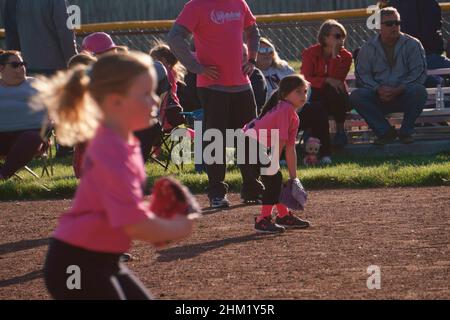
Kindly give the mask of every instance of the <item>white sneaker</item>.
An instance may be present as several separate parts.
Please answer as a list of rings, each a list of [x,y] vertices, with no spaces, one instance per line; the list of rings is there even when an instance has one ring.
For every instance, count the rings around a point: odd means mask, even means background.
[[[332,161],[330,157],[328,156],[324,156],[326,157],[322,157],[320,161],[320,164],[324,165],[328,165],[332,164]]]
[[[210,199],[210,204],[211,208],[216,209],[223,208],[227,208],[231,205],[230,204],[226,196],[222,197],[216,197],[212,199]]]

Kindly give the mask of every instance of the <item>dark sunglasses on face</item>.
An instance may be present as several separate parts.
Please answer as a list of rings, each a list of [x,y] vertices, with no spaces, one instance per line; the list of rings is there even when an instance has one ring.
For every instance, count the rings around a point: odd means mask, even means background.
[[[401,21],[397,20],[393,20],[389,21],[386,21],[382,23],[384,25],[388,27],[391,27],[395,25],[395,26],[399,26],[401,25]]]
[[[259,53],[263,54],[272,53],[274,52],[273,48],[269,47],[260,47],[258,50]]]
[[[14,69],[17,69],[21,67],[26,67],[27,65],[27,63],[25,62],[11,62],[3,64],[6,65],[12,65],[10,66]]]
[[[345,35],[341,34],[332,34],[331,36],[335,38],[336,40],[345,39]]]

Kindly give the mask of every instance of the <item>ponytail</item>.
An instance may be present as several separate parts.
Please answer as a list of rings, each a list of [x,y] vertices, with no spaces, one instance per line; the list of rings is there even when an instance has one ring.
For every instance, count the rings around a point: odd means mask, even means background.
[[[262,109],[260,116],[261,119],[264,115],[265,115],[278,104],[280,100],[279,89],[276,89],[271,95],[269,99],[265,104]]]
[[[33,86],[39,91],[33,99],[32,105],[37,109],[46,108],[55,128],[58,141],[63,145],[73,145],[90,140],[93,136],[102,117],[101,106],[106,96],[113,93],[125,95],[132,84],[134,79],[147,72],[152,72],[152,78],[156,78],[152,60],[149,56],[138,52],[131,52],[127,54],[110,54],[101,58],[91,67],[81,65],[67,71],[62,71],[50,78],[41,77]]]
[[[90,79],[87,73],[88,68],[85,66],[78,66],[71,70],[63,72],[59,72],[50,79],[42,77],[38,78],[34,86],[39,92],[33,99],[33,106],[37,109],[44,107],[48,110],[48,117],[51,119],[57,133],[57,138],[60,144],[70,146],[89,140],[92,138],[97,128],[101,113],[96,104],[93,102],[88,93]]]

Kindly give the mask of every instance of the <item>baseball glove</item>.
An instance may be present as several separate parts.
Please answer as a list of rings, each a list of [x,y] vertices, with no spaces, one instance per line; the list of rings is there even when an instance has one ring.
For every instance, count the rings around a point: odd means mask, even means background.
[[[282,190],[280,196],[280,202],[286,206],[290,209],[295,211],[299,210],[303,211],[307,201],[307,193],[303,186],[298,178],[293,180],[289,180],[286,184],[283,185]]]
[[[183,214],[192,218],[200,216],[201,209],[196,199],[190,192],[187,187],[183,185],[176,179],[169,177],[165,177],[157,180],[154,184],[150,198],[150,210],[158,216],[164,218],[169,219],[178,214]]]

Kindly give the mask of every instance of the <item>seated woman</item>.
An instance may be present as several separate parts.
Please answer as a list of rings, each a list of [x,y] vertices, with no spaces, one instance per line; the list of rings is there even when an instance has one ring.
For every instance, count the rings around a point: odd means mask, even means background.
[[[175,127],[185,123],[185,119],[181,114],[183,110],[177,93],[179,85],[185,85],[184,81],[184,77],[186,70],[171,51],[169,46],[160,40],[150,51],[150,56],[156,61],[158,61],[163,64],[167,72],[167,77],[170,87],[168,91],[168,99],[167,106],[161,106],[160,111],[160,121],[163,128],[166,132],[169,131]]]
[[[319,103],[323,105],[336,122],[337,132],[333,144],[339,147],[345,146],[348,143],[344,128],[346,112],[350,111],[349,98],[345,81],[352,63],[352,54],[344,48],[344,43],[347,33],[343,25],[335,20],[327,20],[321,25],[318,36],[318,44],[312,46],[303,51],[302,58],[301,72],[311,84],[312,92],[311,101]]]
[[[36,92],[32,85],[35,79],[26,77],[26,64],[23,60],[20,52],[16,51],[4,51],[0,50],[0,73],[1,77],[0,82],[0,157],[6,157],[6,160],[0,168],[0,180],[7,180],[19,170],[30,162],[36,154],[38,154],[43,146],[43,142],[40,136],[40,130],[45,116],[45,112],[36,112],[29,106],[29,100]]]
[[[260,46],[258,51],[256,67],[261,70],[264,75],[266,79],[267,89],[267,95],[266,100],[268,100],[272,94],[278,87],[281,80],[284,77],[295,73],[294,69],[290,67],[287,61],[281,59],[278,54],[274,46],[269,39],[262,37],[260,40]]]

